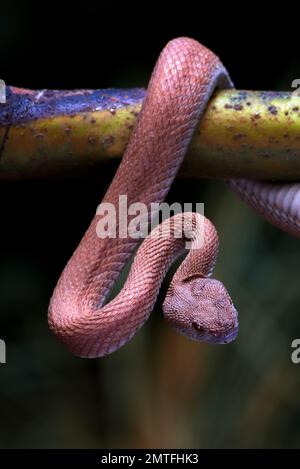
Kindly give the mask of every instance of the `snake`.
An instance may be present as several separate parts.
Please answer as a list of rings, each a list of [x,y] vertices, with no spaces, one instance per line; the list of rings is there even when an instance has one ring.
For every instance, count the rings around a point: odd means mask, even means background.
[[[142,241],[133,236],[98,237],[97,227],[105,215],[100,211],[110,203],[115,209],[114,227],[119,229],[120,195],[127,195],[128,205],[142,202],[147,209],[146,226],[150,225],[152,204],[161,204],[165,199],[186,153],[195,128],[216,88],[232,88],[233,84],[225,67],[214,53],[194,39],[182,37],[170,40],[161,53],[153,70],[139,117],[117,171],[90,225],[60,276],[49,305],[48,320],[50,328],[61,342],[76,356],[88,358],[102,357],[117,350],[131,339],[146,321],[154,307],[163,281],[171,265],[187,251],[186,256],[172,278],[163,305],[165,319],[180,333],[193,340],[216,344],[225,344],[233,341],[238,335],[238,313],[229,294],[222,282],[212,277],[218,251],[218,234],[212,222],[199,212],[188,212],[178,213],[158,224]],[[229,186],[273,225],[300,238],[300,184],[278,183],[235,179],[226,181]],[[125,266],[134,254],[129,274],[120,292],[108,302],[110,293]],[[128,224],[134,219],[132,213],[128,218]]]

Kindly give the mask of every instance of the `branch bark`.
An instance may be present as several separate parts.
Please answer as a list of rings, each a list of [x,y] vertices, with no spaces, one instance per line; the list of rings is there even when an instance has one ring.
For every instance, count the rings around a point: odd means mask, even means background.
[[[145,93],[143,89],[121,90],[84,90],[68,92],[62,91],[33,91],[7,87],[7,103],[0,106],[0,179],[33,178],[50,177],[54,175],[68,175],[84,171],[91,168],[101,171],[109,162],[118,160],[123,154],[140,110]],[[198,177],[244,177],[261,179],[290,180],[300,180],[300,96],[286,92],[264,92],[229,90],[215,92],[195,132],[188,152],[179,175]]]

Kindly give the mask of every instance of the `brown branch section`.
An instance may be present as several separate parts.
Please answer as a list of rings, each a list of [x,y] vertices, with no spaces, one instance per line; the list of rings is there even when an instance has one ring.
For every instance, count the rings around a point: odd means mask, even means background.
[[[144,96],[144,89],[122,90],[82,90],[70,92],[56,91],[31,91],[8,87],[7,103],[0,106],[0,179],[40,178],[45,177],[74,175],[90,169],[102,172],[106,171],[107,163],[118,160],[123,154],[140,110]],[[217,91],[210,101],[206,111],[196,130],[180,174],[195,177],[245,177],[280,180],[300,180],[300,97],[294,94],[285,92],[256,92],[232,90]]]

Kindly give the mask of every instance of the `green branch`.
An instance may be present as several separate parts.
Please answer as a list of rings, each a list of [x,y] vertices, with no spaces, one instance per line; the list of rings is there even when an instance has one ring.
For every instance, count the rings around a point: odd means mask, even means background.
[[[67,175],[93,168],[100,172],[104,164],[122,157],[141,107],[144,94],[144,90],[103,90],[72,92],[36,92],[10,88],[6,105],[0,105],[0,179],[38,177],[49,177],[53,175]],[[195,177],[249,177],[253,178],[291,180],[300,179],[300,97],[294,94],[285,92],[260,92],[229,90],[216,92],[209,104],[196,130],[180,174]]]

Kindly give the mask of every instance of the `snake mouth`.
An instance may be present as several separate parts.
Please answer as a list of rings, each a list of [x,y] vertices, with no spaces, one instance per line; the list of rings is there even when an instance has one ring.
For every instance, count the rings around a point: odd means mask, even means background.
[[[226,344],[231,342],[235,340],[238,334],[238,322],[236,317],[235,319],[233,327],[226,331],[210,331],[206,329],[195,321],[191,323],[192,328],[196,331],[197,335],[197,340],[213,344]]]
[[[222,343],[225,344],[229,343],[233,341],[237,338],[238,332],[238,324],[237,322],[233,329],[228,332],[225,338],[224,338]]]

